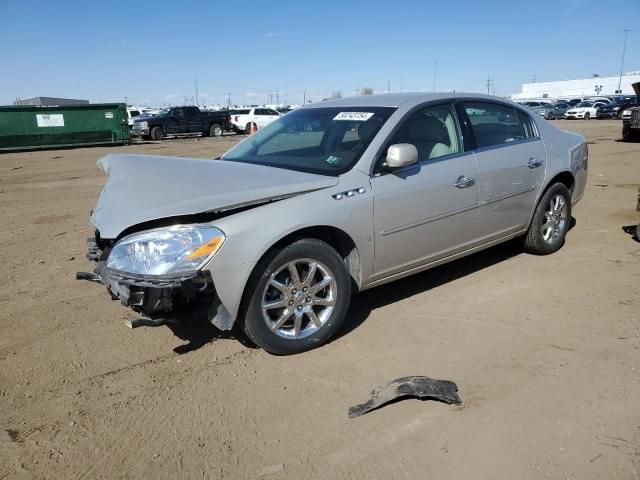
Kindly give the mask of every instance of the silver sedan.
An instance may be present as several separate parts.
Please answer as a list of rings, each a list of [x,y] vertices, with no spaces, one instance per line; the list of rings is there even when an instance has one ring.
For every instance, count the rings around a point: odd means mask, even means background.
[[[563,246],[570,224],[572,206],[582,197],[587,177],[587,144],[582,135],[562,131],[524,107],[496,97],[466,94],[389,94],[324,101],[297,109],[250,136],[215,161],[157,156],[109,155],[98,161],[109,177],[91,218],[97,234],[90,244],[90,257],[97,261],[94,279],[104,283],[113,297],[152,320],[171,316],[176,321],[199,315],[226,331],[237,322],[254,343],[275,354],[293,354],[319,346],[332,336],[344,320],[353,293],[407,276],[517,237],[526,251],[539,255],[553,253]]]

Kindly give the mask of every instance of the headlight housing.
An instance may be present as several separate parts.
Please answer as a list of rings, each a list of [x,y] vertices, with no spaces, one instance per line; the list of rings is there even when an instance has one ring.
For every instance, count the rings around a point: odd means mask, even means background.
[[[107,267],[113,270],[138,275],[147,275],[169,277],[184,276],[195,273],[220,249],[226,237],[222,231],[212,226],[200,224],[168,227],[144,231],[127,236],[117,242],[109,254],[107,261]]]

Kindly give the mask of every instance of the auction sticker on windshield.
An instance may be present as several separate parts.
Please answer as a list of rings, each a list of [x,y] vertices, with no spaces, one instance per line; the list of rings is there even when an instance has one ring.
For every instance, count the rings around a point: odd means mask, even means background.
[[[342,112],[335,116],[333,120],[348,121],[366,121],[370,119],[374,114],[369,112]]]

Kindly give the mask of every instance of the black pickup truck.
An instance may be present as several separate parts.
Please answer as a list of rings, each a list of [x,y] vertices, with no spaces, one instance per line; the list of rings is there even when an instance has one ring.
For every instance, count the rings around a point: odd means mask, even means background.
[[[623,123],[622,136],[624,141],[640,141],[640,105],[629,109],[631,113],[630,117],[626,118],[623,115]],[[632,84],[633,89],[638,97],[640,97],[640,81]]]
[[[135,120],[132,129],[132,135],[159,140],[168,135],[193,135],[201,133],[205,136],[221,136],[225,131],[231,128],[229,112],[216,112],[202,111],[196,106],[184,106],[182,107],[172,107],[164,110],[154,117],[148,117]]]

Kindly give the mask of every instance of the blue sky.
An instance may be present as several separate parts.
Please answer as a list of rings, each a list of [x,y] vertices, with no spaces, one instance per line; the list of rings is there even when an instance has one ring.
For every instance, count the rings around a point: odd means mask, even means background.
[[[264,103],[279,90],[281,100],[298,103],[305,97],[318,101],[339,89],[347,97],[358,87],[369,86],[378,91],[401,91],[433,90],[434,61],[437,61],[436,89],[442,91],[486,91],[486,77],[491,76],[497,96],[519,91],[522,82],[576,78],[598,73],[602,75],[619,73],[625,26],[630,28],[624,71],[640,70],[640,0],[593,1],[589,0],[488,1],[376,1],[223,1],[56,1],[0,0],[0,44],[3,48],[0,72],[0,104],[11,103],[16,97],[55,96],[89,99],[93,102],[116,101],[145,104],[180,104],[194,93],[194,79],[197,75],[201,103],[225,102],[229,91],[233,103]]]

